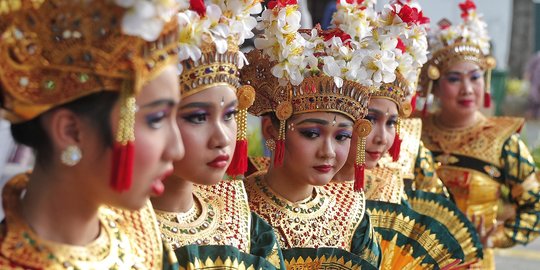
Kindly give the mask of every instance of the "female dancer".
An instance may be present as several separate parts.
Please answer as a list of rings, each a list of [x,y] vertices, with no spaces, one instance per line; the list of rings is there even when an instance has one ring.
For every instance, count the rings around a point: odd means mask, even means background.
[[[182,98],[177,117],[178,126],[184,133],[183,139],[186,149],[186,158],[174,163],[174,172],[165,183],[166,189],[164,195],[153,199],[161,232],[165,241],[174,248],[179,260],[180,266],[188,268],[192,264],[200,268],[212,268],[219,267],[267,269],[283,268],[281,254],[272,228],[249,209],[245,188],[241,180],[223,180],[227,167],[234,166],[228,172],[236,175],[243,174],[241,161],[231,165],[232,160],[242,156],[246,162],[246,149],[241,140],[235,145],[237,133],[245,140],[247,107],[253,102],[254,94],[250,87],[239,87],[238,71],[246,59],[238,49],[245,38],[250,36],[252,27],[250,13],[259,13],[261,8],[258,1],[246,1],[241,7],[229,6],[229,1],[215,1],[206,7],[203,2],[191,1],[191,9],[180,14],[181,56],[188,57],[181,60],[180,90]],[[247,30],[235,28],[240,23],[251,25]],[[235,115],[238,120],[238,133]]]
[[[6,215],[0,231],[0,269],[158,269],[169,267],[169,260],[162,261],[164,255],[154,213],[148,202],[150,194],[158,195],[164,191],[162,181],[172,170],[172,161],[183,157],[183,149],[175,122],[176,110],[179,99],[176,72],[178,24],[172,18],[179,8],[175,2],[148,1],[146,7],[156,12],[142,17],[138,6],[120,5],[110,1],[94,1],[49,0],[45,1],[23,1],[9,6],[0,14],[0,82],[1,104],[11,122],[13,136],[18,142],[32,147],[36,154],[36,164],[32,172],[15,176],[4,188],[2,196]],[[155,23],[153,29],[141,29],[140,25]]]
[[[265,30],[264,36],[256,40],[257,50],[250,52],[247,57],[252,64],[242,71],[242,80],[256,89],[255,103],[249,110],[253,115],[262,116],[262,132],[273,155],[273,163],[267,171],[254,174],[246,182],[251,209],[259,214],[272,225],[279,238],[287,268],[317,269],[339,267],[354,268],[360,266],[365,268],[380,267],[380,250],[364,206],[364,195],[362,191],[363,171],[363,149],[356,161],[358,179],[355,192],[352,183],[329,183],[333,176],[344,165],[354,128],[362,138],[369,132],[370,123],[362,118],[367,112],[367,104],[371,90],[367,83],[381,83],[372,77],[361,77],[370,71],[361,67],[365,56],[377,49],[362,49],[359,42],[370,30],[353,32],[352,24],[369,26],[376,17],[369,2],[340,5],[340,12],[336,20],[337,27],[331,31],[323,31],[319,28],[304,30],[299,30],[299,17],[297,5],[278,1],[270,4],[268,9],[263,12],[260,28]],[[361,139],[352,147],[360,149],[364,146]]]
[[[489,85],[490,71],[495,65],[494,59],[489,56],[489,38],[486,31],[486,25],[476,13],[476,7],[473,1],[468,0],[461,4],[463,23],[455,26],[450,25],[448,21],[439,22],[440,29],[434,32],[430,41],[431,57],[422,70],[421,83],[421,95],[425,97],[432,92],[440,102],[440,111],[424,116],[422,136],[424,142],[441,164],[437,171],[459,208],[481,226],[479,232],[485,245],[485,256],[481,266],[484,269],[494,269],[492,248],[506,248],[518,244],[526,244],[536,238],[540,231],[540,189],[535,173],[536,169],[529,151],[517,134],[523,125],[523,119],[504,117],[486,117],[478,111],[483,98],[485,107],[490,105]],[[499,223],[497,222],[498,204],[501,196],[514,206],[515,214]],[[510,191],[504,196],[503,189]]]

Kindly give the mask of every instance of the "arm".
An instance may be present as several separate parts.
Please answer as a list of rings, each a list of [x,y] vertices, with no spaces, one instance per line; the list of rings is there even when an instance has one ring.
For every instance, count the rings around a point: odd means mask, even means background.
[[[504,223],[497,227],[492,240],[493,246],[503,248],[510,247],[516,244],[526,244],[536,238],[540,233],[540,186],[536,174],[536,168],[532,157],[529,151],[516,133],[506,141],[502,151],[502,164],[504,165],[505,183],[508,187],[510,191],[510,201],[514,206],[516,213],[514,217],[507,219]]]

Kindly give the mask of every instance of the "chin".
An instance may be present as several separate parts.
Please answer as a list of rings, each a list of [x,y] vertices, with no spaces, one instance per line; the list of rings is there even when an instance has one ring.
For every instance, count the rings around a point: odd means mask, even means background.
[[[329,183],[332,179],[333,178],[329,176],[332,175],[334,175],[336,173],[328,173],[328,177],[323,177],[319,176],[315,177],[311,177],[309,183],[310,184],[314,186],[323,186]]]
[[[371,160],[366,160],[365,163],[365,168],[368,169],[372,169],[376,167],[378,163],[378,160],[375,161]]]

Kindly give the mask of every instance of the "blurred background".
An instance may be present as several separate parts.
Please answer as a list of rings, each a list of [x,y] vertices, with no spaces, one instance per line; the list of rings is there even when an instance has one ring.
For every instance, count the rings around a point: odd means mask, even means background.
[[[523,138],[533,152],[538,165],[540,165],[540,9],[540,0],[475,0],[478,12],[483,14],[488,26],[488,31],[492,39],[492,52],[497,60],[497,67],[492,74],[492,108],[484,113],[490,115],[497,115],[518,116],[527,118],[527,123],[522,133]],[[0,112],[0,185],[14,174],[27,170],[33,166],[33,154],[28,148],[16,145],[10,135],[9,123],[2,119]],[[519,247],[497,252],[497,265],[499,269],[537,269],[540,264],[540,241],[537,240],[526,247]],[[298,0],[303,14],[302,24],[306,28],[319,23],[325,28],[329,23],[336,0]],[[425,15],[431,18],[431,24],[434,28],[440,19],[446,18],[455,23],[461,20],[458,5],[463,0],[419,0],[424,10]],[[255,118],[250,118],[249,122],[250,130],[250,155],[263,155],[264,149],[258,126],[260,122]],[[379,9],[389,1],[379,1],[378,5]]]

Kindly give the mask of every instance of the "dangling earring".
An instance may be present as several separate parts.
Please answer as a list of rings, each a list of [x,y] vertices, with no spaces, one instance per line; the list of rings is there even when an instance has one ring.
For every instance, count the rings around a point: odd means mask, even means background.
[[[276,145],[275,140],[271,139],[267,139],[265,143],[267,148],[272,152],[276,151],[275,150]]]
[[[61,155],[61,160],[63,164],[67,166],[72,167],[78,164],[82,158],[82,153],[79,147],[75,145],[71,145],[64,149]]]

